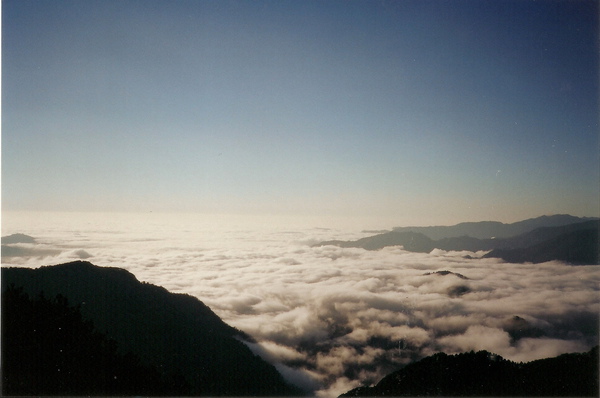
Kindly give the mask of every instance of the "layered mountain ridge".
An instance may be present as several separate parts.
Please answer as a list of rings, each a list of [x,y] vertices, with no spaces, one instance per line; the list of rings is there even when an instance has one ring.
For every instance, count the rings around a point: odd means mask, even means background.
[[[563,215],[558,216],[548,216],[527,220],[512,224],[505,224],[494,222],[464,223],[453,226],[396,228],[391,231],[351,241],[334,240],[321,242],[317,246],[331,245],[350,248],[362,248],[368,250],[377,250],[390,246],[401,246],[407,251],[428,253],[435,249],[450,251],[490,251],[484,257],[495,257],[511,262],[528,262],[537,263],[554,260],[564,261],[573,264],[599,264],[598,232],[600,227],[600,220]],[[507,235],[519,231],[517,235]],[[457,235],[467,233],[473,235]]]
[[[589,221],[599,220],[598,218],[588,217],[578,217],[566,214],[558,214],[556,215],[546,215],[511,223],[504,223],[496,221],[465,222],[450,226],[430,226],[422,227],[414,226],[393,228],[394,231],[401,232],[409,231],[422,233],[434,240],[453,237],[466,236],[481,239],[492,239],[507,238],[523,234],[538,228],[549,227],[557,227]]]

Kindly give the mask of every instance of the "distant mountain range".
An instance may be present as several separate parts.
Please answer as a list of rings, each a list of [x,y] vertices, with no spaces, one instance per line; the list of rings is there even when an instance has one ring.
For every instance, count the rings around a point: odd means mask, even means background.
[[[508,224],[494,221],[470,222],[461,223],[451,226],[404,227],[397,227],[392,230],[399,232],[420,232],[434,240],[453,237],[468,236],[479,239],[506,238],[526,233],[538,228],[551,227],[556,227],[588,221],[597,220],[599,218],[583,217],[578,217],[564,214],[558,215],[542,216]]]
[[[161,287],[138,281],[131,273],[119,268],[98,267],[88,262],[78,261],[70,263],[33,269],[23,268],[1,268],[2,292],[22,288],[21,295],[38,298],[42,291],[44,297],[53,299],[59,295],[76,307],[86,322],[93,322],[95,332],[118,344],[118,355],[132,355],[140,360],[140,366],[155,370],[163,380],[179,380],[175,387],[168,383],[175,395],[275,396],[303,395],[302,391],[287,384],[274,367],[252,353],[241,340],[252,340],[246,334],[226,324],[204,304],[192,296],[171,293]],[[13,334],[34,336],[22,351],[6,350],[12,343],[2,340],[3,376],[19,374],[20,385],[5,379],[3,383],[4,388],[24,385],[34,389],[25,391],[28,395],[67,394],[87,395],[88,391],[55,391],[35,390],[39,375],[10,372],[7,364],[39,358],[60,355],[56,344],[41,345],[44,340],[35,337],[37,332],[30,330],[33,323],[11,322],[4,315],[10,312],[4,299],[2,305],[2,337]],[[31,319],[44,318],[43,311],[50,311],[42,299],[27,305],[27,300],[17,294],[17,303],[31,311],[42,311]],[[46,367],[46,379],[70,377],[60,367]],[[144,391],[145,395],[160,395],[166,386],[159,383],[156,391]],[[73,369],[88,366],[88,362],[68,368]],[[93,393],[104,395],[112,392],[108,390]],[[57,328],[45,326],[49,334]],[[94,352],[87,343],[78,342]],[[20,366],[27,372],[32,366]],[[139,375],[139,368],[134,368],[132,372]],[[4,390],[4,394],[19,393]],[[88,369],[87,377],[94,373]],[[73,336],[73,332],[64,336]]]
[[[31,245],[37,243],[35,238],[21,233],[1,237],[1,254],[2,258],[32,256],[41,256],[56,255],[60,253],[60,250],[50,249],[41,249],[37,248],[20,246],[19,244],[26,244]]]
[[[599,243],[598,222],[592,222],[591,228],[587,228],[577,229],[561,234],[549,239],[523,247],[516,247],[505,249],[501,248],[495,249],[483,256],[501,258],[507,262],[518,263],[526,262],[539,263],[554,260],[558,260],[573,264],[599,264]],[[544,231],[535,230],[532,232],[553,232],[557,228],[543,228]],[[590,223],[575,224],[576,227],[587,227]],[[558,227],[558,229],[564,229],[564,227]]]
[[[2,244],[6,244],[27,243],[35,243],[35,238],[32,237],[24,234],[18,233],[16,234],[9,235],[1,238]]]
[[[586,353],[563,354],[557,357],[538,360],[523,364],[506,360],[499,356],[485,351],[471,352],[454,355],[439,353],[410,364],[399,370],[388,375],[373,387],[360,387],[345,393],[340,397],[413,396],[564,396],[570,397],[583,396],[599,396],[598,371],[598,346]]]
[[[579,265],[584,264],[599,264],[598,232],[600,227],[600,220],[581,218],[565,215],[540,217],[511,224],[504,224],[496,222],[464,223],[453,226],[396,228],[392,231],[383,233],[353,241],[342,241],[336,240],[320,242],[317,246],[330,245],[362,248],[368,250],[376,250],[389,246],[401,246],[408,251],[429,253],[435,248],[450,251],[490,251],[484,257],[498,257],[510,262],[531,262],[536,263],[554,260],[559,260]]]

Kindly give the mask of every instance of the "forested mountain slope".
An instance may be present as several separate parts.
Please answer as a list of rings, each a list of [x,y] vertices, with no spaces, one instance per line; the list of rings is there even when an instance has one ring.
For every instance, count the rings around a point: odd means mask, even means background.
[[[133,275],[123,269],[98,267],[88,262],[79,261],[71,263],[34,269],[16,268],[2,268],[2,291],[6,290],[9,286],[22,287],[24,292],[33,297],[43,292],[44,296],[53,298],[60,294],[67,298],[68,302],[79,307],[84,319],[92,321],[98,331],[117,342],[122,353],[130,352],[139,357],[143,365],[155,367],[161,374],[182,376],[189,385],[189,394],[194,395],[298,395],[302,392],[287,384],[273,366],[253,354],[239,339],[249,339],[244,333],[226,324],[204,304],[192,296],[172,293],[161,287],[139,282]],[[3,328],[11,328],[15,325],[3,323]]]
[[[523,364],[506,360],[499,356],[486,351],[472,352],[454,355],[439,353],[416,362],[388,375],[373,387],[359,387],[341,395],[345,397],[403,396],[579,396],[598,396],[598,346],[586,353],[564,354],[554,358],[542,359]]]

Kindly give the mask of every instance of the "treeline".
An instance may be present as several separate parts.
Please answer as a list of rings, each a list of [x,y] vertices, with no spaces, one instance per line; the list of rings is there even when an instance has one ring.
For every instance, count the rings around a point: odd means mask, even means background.
[[[2,395],[172,395],[185,395],[189,393],[189,386],[183,377],[175,374],[169,375],[162,374],[153,366],[142,364],[136,354],[120,352],[117,342],[98,332],[91,321],[83,319],[78,306],[70,306],[68,300],[60,295],[48,299],[42,292],[36,297],[31,297],[13,285],[2,293]]]
[[[250,339],[247,335],[223,322],[211,309],[193,296],[172,293],[161,287],[138,281],[134,275],[121,268],[99,267],[88,262],[78,261],[72,263],[36,268],[1,268],[2,290],[9,296],[2,302],[3,326],[2,356],[5,391],[20,395],[105,395],[238,396],[304,396],[303,391],[287,383],[273,366],[254,354],[243,341]]]
[[[343,394],[342,397],[411,396],[538,396],[544,397],[555,396],[571,397],[580,396],[599,396],[598,371],[598,346],[586,353],[563,354],[557,357],[538,360],[526,363],[516,363],[486,351],[470,352],[454,355],[439,353],[423,359],[388,375],[373,387],[360,387]]]

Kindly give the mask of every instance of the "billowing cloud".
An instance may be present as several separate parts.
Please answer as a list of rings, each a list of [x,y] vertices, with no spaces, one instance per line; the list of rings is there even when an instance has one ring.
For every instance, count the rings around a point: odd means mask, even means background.
[[[483,350],[487,350],[498,354],[508,359],[519,362],[523,362],[555,356],[565,353],[583,351],[588,347],[581,341],[575,340],[564,340],[548,338],[522,338],[512,345],[509,333],[501,329],[478,325],[470,326],[463,334],[443,337],[436,340],[442,351],[449,353],[458,353],[472,350],[476,351]]]
[[[588,349],[598,341],[598,329],[600,266],[575,267],[556,262],[537,264],[509,264],[497,259],[483,259],[482,253],[434,251],[428,254],[407,252],[398,247],[390,247],[377,251],[329,246],[311,247],[314,242],[332,239],[355,239],[369,234],[349,229],[278,226],[264,220],[248,225],[207,222],[201,217],[143,217],[123,216],[124,220],[95,218],[84,223],[79,220],[51,219],[8,232],[24,232],[36,238],[40,248],[57,251],[43,258],[21,257],[3,258],[3,265],[37,266],[60,263],[93,253],[92,261],[97,265],[122,267],[134,273],[138,279],[163,286],[172,291],[192,294],[208,305],[227,322],[251,335],[256,341],[248,344],[252,350],[274,364],[287,379],[319,396],[334,396],[365,383],[374,383],[386,374],[409,362],[440,351],[451,353],[473,350],[489,350],[514,361],[525,361]]]

